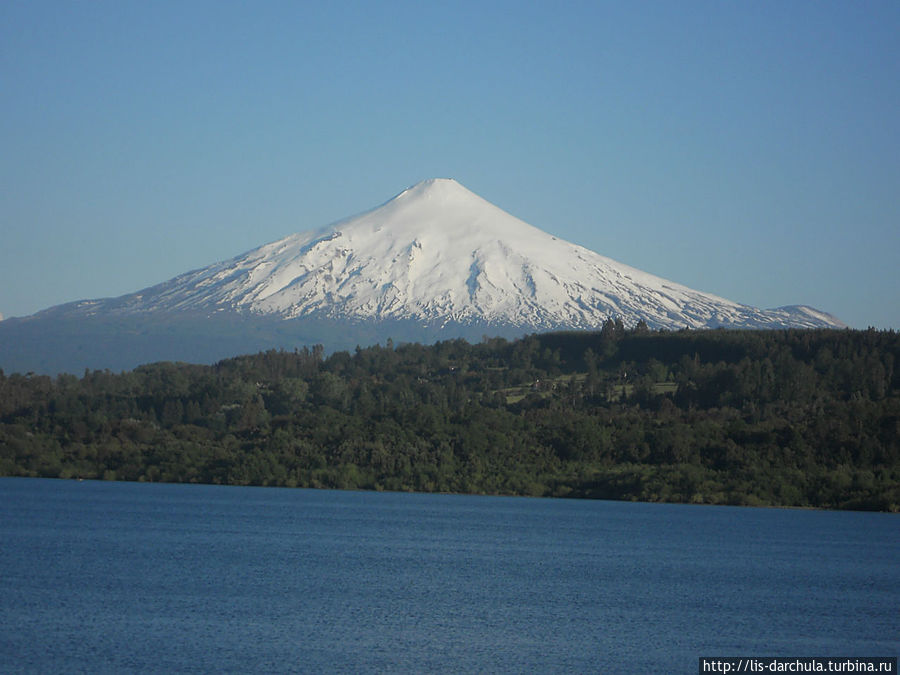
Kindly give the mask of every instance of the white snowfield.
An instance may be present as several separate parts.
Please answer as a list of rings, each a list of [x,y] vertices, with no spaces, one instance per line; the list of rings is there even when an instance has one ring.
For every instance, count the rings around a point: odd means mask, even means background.
[[[323,317],[338,319],[412,319],[432,325],[482,322],[533,329],[597,328],[609,317],[620,317],[628,326],[642,319],[652,328],[715,327],[844,327],[843,323],[826,313],[802,305],[762,311],[651,275],[550,235],[510,215],[451,179],[432,179],[418,183],[377,208],[314,231],[294,234],[221,263],[181,275],[160,285],[118,299],[85,303],[90,314],[104,308],[127,312],[186,310],[208,312],[234,310],[286,318]]]

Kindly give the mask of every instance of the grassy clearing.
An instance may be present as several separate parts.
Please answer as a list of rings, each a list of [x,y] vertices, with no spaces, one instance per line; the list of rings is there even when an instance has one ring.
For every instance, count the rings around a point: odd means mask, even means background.
[[[512,405],[521,401],[530,395],[535,395],[545,398],[550,398],[554,392],[567,387],[574,381],[577,385],[583,385],[587,377],[587,373],[574,373],[536,381],[531,384],[505,388],[496,391],[505,396],[507,405]],[[607,394],[606,399],[612,401],[631,396],[634,391],[634,385],[629,383],[612,385]],[[674,394],[677,390],[677,383],[668,381],[654,383],[652,388],[653,394]]]

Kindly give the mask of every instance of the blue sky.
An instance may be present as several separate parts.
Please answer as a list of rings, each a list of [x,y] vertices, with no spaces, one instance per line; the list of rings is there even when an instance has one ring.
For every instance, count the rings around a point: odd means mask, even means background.
[[[374,207],[424,177],[453,177],[478,194],[537,227],[623,262],[700,290],[761,307],[806,303],[832,313],[854,327],[900,328],[900,3],[896,2],[479,2],[172,2],[4,0],[0,13],[0,314],[17,317],[71,300],[122,295],[269,242]]]

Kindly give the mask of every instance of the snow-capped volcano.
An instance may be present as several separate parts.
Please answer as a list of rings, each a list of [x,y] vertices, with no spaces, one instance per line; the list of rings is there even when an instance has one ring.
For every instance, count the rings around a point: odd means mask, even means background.
[[[523,222],[447,178],[421,181],[377,208],[314,231],[294,234],[223,262],[186,273],[151,288],[116,298],[79,301],[53,307],[28,317],[0,321],[0,367],[9,372],[80,373],[86,368],[129,369],[155,360],[209,363],[238,354],[322,344],[329,352],[393,340],[424,343],[461,337],[471,340],[487,335],[513,338],[532,332],[556,329],[599,329],[608,318],[618,317],[628,326],[642,319],[652,328],[753,327],[844,327],[843,323],[826,313],[801,305],[764,311],[689,288],[646,273],[560,239]]]
[[[520,327],[524,330],[599,327],[608,317],[619,317],[628,325],[642,319],[655,328],[710,327],[803,327],[844,326],[827,313],[800,306],[761,311],[651,275],[550,235],[501,210],[452,179],[432,179],[418,183],[377,208],[314,231],[291,235],[229,260],[178,276],[160,285],[116,299],[78,303],[79,312],[232,311],[290,319],[306,317],[363,320],[412,320],[433,325],[480,323]]]

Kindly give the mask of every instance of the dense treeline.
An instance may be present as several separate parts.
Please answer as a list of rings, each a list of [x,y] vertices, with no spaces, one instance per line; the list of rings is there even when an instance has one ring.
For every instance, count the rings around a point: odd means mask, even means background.
[[[600,332],[533,335],[520,340],[486,339],[478,345],[459,340],[431,345],[379,346],[325,356],[321,347],[292,352],[274,351],[223,361],[212,367],[160,362],[122,374],[93,370],[81,376],[0,375],[0,475],[537,495],[686,502],[900,510],[900,337],[894,332],[836,330],[655,332],[609,320]]]

